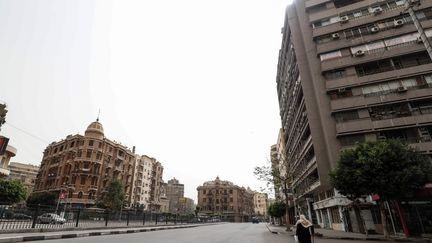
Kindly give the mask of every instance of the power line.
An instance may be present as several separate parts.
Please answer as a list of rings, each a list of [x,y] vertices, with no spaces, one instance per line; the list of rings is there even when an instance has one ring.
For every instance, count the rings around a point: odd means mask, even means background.
[[[17,130],[22,132],[23,133],[36,139],[42,142],[46,145],[47,144],[48,144],[50,143],[45,140],[33,134],[15,126],[12,124],[8,122],[4,123],[6,124]]]

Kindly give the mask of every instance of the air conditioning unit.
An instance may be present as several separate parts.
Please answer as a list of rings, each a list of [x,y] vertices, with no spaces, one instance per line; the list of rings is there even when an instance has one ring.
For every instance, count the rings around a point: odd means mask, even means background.
[[[416,41],[418,44],[422,44],[423,42],[423,41],[421,37],[417,37]]]
[[[370,29],[371,33],[376,33],[380,31],[379,27],[375,26]]]
[[[397,88],[397,92],[403,92],[407,91],[407,88],[403,86]]]
[[[340,37],[341,36],[337,33],[333,33],[332,35],[332,39],[339,39]]]
[[[365,52],[363,50],[359,50],[354,54],[356,57],[360,57],[365,55]]]
[[[338,93],[343,93],[347,90],[344,88],[339,88],[338,91]]]
[[[340,23],[347,23],[349,21],[349,17],[347,16],[341,16],[340,19]]]
[[[377,15],[383,12],[383,9],[380,7],[376,7],[371,9],[373,10],[371,11],[373,15]]]
[[[396,19],[398,20],[394,20],[394,27],[397,27],[395,28],[402,26],[404,24],[404,20],[402,19]]]

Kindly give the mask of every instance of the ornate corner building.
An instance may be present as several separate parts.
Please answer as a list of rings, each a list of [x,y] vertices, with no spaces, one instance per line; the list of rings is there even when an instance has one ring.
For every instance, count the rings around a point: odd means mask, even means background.
[[[45,149],[39,171],[36,180],[34,192],[50,191],[58,193],[62,192],[66,195],[64,199],[61,199],[61,203],[82,207],[91,206],[95,204],[97,198],[103,193],[109,182],[112,178],[116,178],[123,184],[128,203],[130,203],[131,197],[134,166],[135,164],[135,153],[126,147],[105,137],[102,125],[98,120],[90,124],[86,130],[84,136],[80,135],[70,135],[58,142],[53,142]]]
[[[198,205],[200,209],[200,214],[209,217],[222,217],[225,221],[236,222],[242,222],[249,221],[254,214],[253,192],[242,187],[235,185],[232,182],[220,180],[218,176],[215,180],[206,182],[197,188],[198,192]]]

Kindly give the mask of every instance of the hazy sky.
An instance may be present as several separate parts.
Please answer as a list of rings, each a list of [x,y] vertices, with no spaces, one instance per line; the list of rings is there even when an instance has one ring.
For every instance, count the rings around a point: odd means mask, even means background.
[[[99,109],[101,113],[100,120],[104,127],[106,138],[118,141],[129,147],[136,146],[138,153],[155,157],[164,165],[164,180],[175,177],[185,184],[185,195],[196,200],[196,186],[216,177],[258,190],[264,184],[257,181],[253,174],[254,166],[264,164],[269,157],[270,146],[276,142],[280,121],[275,80],[285,8],[289,0],[77,0],[0,0],[0,100],[8,104],[7,124],[3,126],[1,134],[10,137],[10,144],[19,150],[12,161],[40,164],[44,148],[51,142],[65,138],[69,134],[83,134],[88,124],[95,120]]]

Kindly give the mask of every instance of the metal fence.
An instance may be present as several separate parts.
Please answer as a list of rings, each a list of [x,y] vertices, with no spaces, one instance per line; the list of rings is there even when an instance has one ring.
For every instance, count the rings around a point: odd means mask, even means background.
[[[0,231],[5,231],[23,229],[77,228],[119,227],[136,226],[146,226],[169,225],[186,224],[202,222],[192,215],[164,213],[130,209],[123,209],[116,212],[112,212],[107,210],[90,208],[66,208],[58,210],[54,207],[35,205],[19,207],[15,207],[0,205]]]

